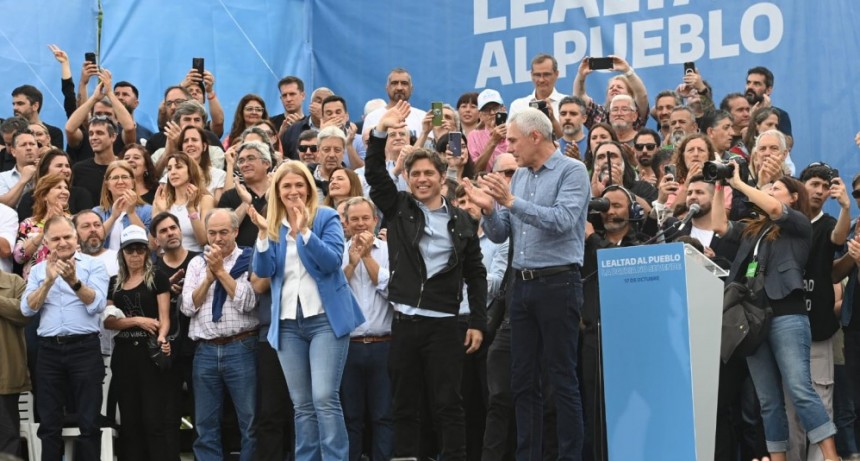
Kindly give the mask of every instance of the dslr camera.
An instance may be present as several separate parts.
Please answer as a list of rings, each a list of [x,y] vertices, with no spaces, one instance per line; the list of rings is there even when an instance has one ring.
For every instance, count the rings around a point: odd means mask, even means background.
[[[705,181],[712,183],[723,180],[726,181],[733,177],[734,173],[735,164],[729,163],[729,161],[708,161],[703,166],[702,171]],[[740,177],[743,182],[748,183],[750,178],[749,165],[742,157],[733,158],[740,170]]]

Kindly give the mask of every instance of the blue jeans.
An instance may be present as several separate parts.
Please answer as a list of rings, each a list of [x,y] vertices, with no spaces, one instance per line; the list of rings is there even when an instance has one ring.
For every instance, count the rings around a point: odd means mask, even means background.
[[[280,325],[280,346],[278,353],[294,407],[296,440],[295,461],[328,460],[347,460],[349,450],[349,440],[340,401],[340,386],[349,344],[349,337],[336,338],[325,313],[311,317],[292,320],[281,320]]]
[[[808,315],[787,315],[773,317],[767,338],[753,354],[747,358],[751,375],[760,401],[767,448],[770,453],[786,452],[789,448],[788,440],[789,436],[788,423],[784,404],[783,381],[795,407],[802,426],[810,442],[816,444],[836,434],[836,429],[818,395],[813,389],[810,370],[810,358],[811,336]]]
[[[359,461],[362,451],[363,434],[366,420],[372,424],[372,444],[367,451],[373,461],[387,461],[392,457],[394,432],[391,410],[392,388],[388,372],[390,341],[367,343],[351,342],[342,381],[342,393],[347,397],[343,402],[343,411],[349,436],[349,461]]]
[[[517,461],[542,459],[542,449],[544,406],[542,400],[540,367],[545,362],[550,383],[554,387],[557,419],[558,460],[581,460],[584,436],[583,411],[576,370],[579,325],[583,300],[582,283],[578,269],[525,281],[514,278],[510,308],[512,372],[511,383],[517,430]]]
[[[195,421],[197,436],[193,449],[197,461],[219,461],[224,459],[221,438],[221,422],[225,387],[232,400],[236,410],[241,439],[240,461],[251,461],[256,447],[255,418],[257,367],[257,336],[251,336],[223,345],[217,345],[203,341],[198,345],[194,358],[192,376],[195,400]]]

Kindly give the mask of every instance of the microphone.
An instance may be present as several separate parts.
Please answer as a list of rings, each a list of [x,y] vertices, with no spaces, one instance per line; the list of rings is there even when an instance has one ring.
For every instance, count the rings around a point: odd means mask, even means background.
[[[694,216],[700,212],[701,208],[698,203],[693,203],[689,208],[688,212],[683,219],[678,229],[679,231],[684,229],[685,226],[692,220]]]

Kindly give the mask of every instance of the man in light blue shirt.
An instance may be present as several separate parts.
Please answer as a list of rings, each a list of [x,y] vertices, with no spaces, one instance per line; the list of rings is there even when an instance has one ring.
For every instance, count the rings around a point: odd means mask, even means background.
[[[527,108],[509,118],[507,133],[509,150],[517,159],[519,167],[509,188],[502,174],[491,173],[480,180],[481,190],[464,183],[468,198],[481,208],[484,215],[483,229],[492,241],[501,242],[510,237],[513,248],[512,268],[513,276],[510,315],[512,330],[512,386],[517,424],[517,459],[541,459],[543,405],[540,384],[540,357],[544,353],[551,385],[555,388],[559,460],[580,459],[583,442],[582,404],[575,372],[580,315],[583,301],[580,269],[583,259],[587,207],[590,197],[590,184],[584,163],[563,155],[553,144],[551,121],[537,109]]]
[[[387,243],[375,237],[373,233],[378,222],[376,206],[365,197],[354,197],[346,203],[344,214],[351,239],[347,243],[343,260],[345,275],[366,319],[364,323],[350,333],[350,345],[341,385],[343,395],[350,396],[342,401],[344,416],[350,441],[350,460],[358,460],[361,456],[365,420],[369,420],[372,426],[372,443],[365,451],[372,454],[372,459],[389,460],[392,454],[394,431],[391,409],[392,388],[388,373],[388,364],[391,341],[391,326],[394,312],[388,300],[389,258]]]
[[[37,264],[31,270],[21,304],[21,312],[28,318],[42,312],[38,332],[40,344],[35,380],[38,390],[37,409],[41,422],[38,433],[42,443],[43,459],[60,459],[63,448],[62,436],[63,408],[70,388],[73,392],[80,430],[78,459],[95,461],[100,458],[100,428],[97,420],[102,402],[102,383],[104,376],[104,366],[101,355],[99,335],[99,317],[105,308],[109,277],[103,263],[96,259],[77,252],[78,239],[73,223],[63,215],[48,219],[44,226],[44,238],[50,252],[48,259]]]

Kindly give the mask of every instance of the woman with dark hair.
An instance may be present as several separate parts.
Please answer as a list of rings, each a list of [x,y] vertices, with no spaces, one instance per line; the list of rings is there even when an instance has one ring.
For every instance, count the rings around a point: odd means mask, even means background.
[[[123,230],[120,244],[121,252],[117,255],[119,271],[109,282],[108,303],[123,313],[108,314],[104,321],[105,328],[119,331],[114,338],[115,344],[111,366],[122,422],[119,432],[119,450],[124,460],[159,461],[174,458],[179,455],[167,453],[167,431],[179,431],[178,427],[164,425],[164,415],[167,411],[168,393],[173,381],[170,370],[156,363],[149,355],[156,350],[168,356],[172,349],[167,337],[171,327],[170,312],[170,283],[166,275],[153,265],[146,230],[132,224]]]
[[[629,160],[629,148],[626,144],[614,141],[600,143],[596,145],[594,155],[594,167],[591,184],[593,197],[602,197],[604,189],[611,184],[620,185],[635,195],[646,212],[650,212],[651,204],[657,197],[657,190],[649,182],[637,179],[635,170]]]
[[[468,92],[461,95],[458,99],[456,107],[460,120],[460,130],[463,134],[464,140],[471,131],[478,128],[480,124],[480,119],[478,116],[479,113],[477,104],[478,92]]]
[[[126,227],[133,224],[145,228],[149,226],[152,214],[152,206],[144,202],[135,191],[135,179],[133,170],[129,163],[123,160],[116,160],[109,164],[105,174],[99,206],[92,208],[102,219],[104,223],[105,240],[104,247],[118,251],[121,232]]]
[[[40,178],[33,192],[33,215],[21,221],[18,230],[17,239],[12,253],[15,262],[23,265],[23,278],[27,279],[31,267],[45,259],[50,252],[43,239],[43,225],[51,217],[64,215],[69,217],[68,208],[70,194],[69,189],[69,180],[60,173],[52,173]]]
[[[611,125],[604,123],[596,123],[590,130],[588,134],[587,148],[584,157],[584,162],[589,172],[593,171],[593,151],[599,143],[611,141],[619,142],[618,137]]]
[[[789,440],[784,391],[788,393],[810,442],[818,446],[826,460],[838,460],[834,439],[836,428],[812,385],[810,366],[811,333],[804,295],[804,271],[811,246],[812,229],[806,187],[799,181],[785,175],[765,187],[766,191],[757,189],[744,182],[739,175],[739,166],[735,163],[734,174],[728,183],[762,211],[756,217],[738,222],[727,220],[723,195],[718,184],[712,208],[713,231],[723,239],[738,241],[739,248],[726,282],[742,282],[748,278],[763,274],[765,300],[773,313],[765,339],[746,360],[760,403],[767,447],[773,460],[785,460]]]
[[[777,129],[779,122],[779,111],[772,107],[764,107],[756,110],[751,114],[748,127],[742,139],[743,144],[734,146],[730,152],[740,155],[749,161],[758,135],[769,130]]]
[[[134,189],[143,201],[151,205],[153,201],[158,184],[158,179],[156,173],[155,166],[144,146],[134,143],[125,146],[119,157],[127,162],[132,168],[134,175],[135,185]]]
[[[436,143],[436,152],[444,156],[448,165],[447,177],[457,182],[464,178],[475,179],[477,175],[477,171],[474,161],[469,153],[468,144],[466,136],[461,136],[461,155],[455,157],[448,147],[450,137],[450,133],[439,138]]]
[[[351,198],[356,197],[363,196],[363,190],[361,182],[357,174],[351,170],[344,167],[336,167],[330,175],[328,192],[321,203],[325,206],[336,209],[340,203],[347,201]]]
[[[212,162],[209,153],[209,145],[204,130],[195,126],[189,125],[182,129],[179,138],[179,144],[182,152],[186,154],[199,166],[202,177],[202,182],[203,186],[213,197],[216,203],[225,189],[226,175],[225,171],[212,166]],[[167,183],[167,175],[165,174],[161,179],[161,183]]]
[[[261,130],[267,136],[267,140],[269,144],[271,144],[273,148],[272,152],[276,152],[282,155],[278,157],[283,157],[281,149],[278,134],[277,136],[278,131],[272,122],[268,119],[264,119],[252,127],[249,128],[257,128]]]
[[[69,184],[72,184],[73,176],[70,157],[63,151],[56,148],[51,148],[40,160],[36,174],[35,181],[38,184],[39,179],[52,173],[58,173],[67,178]],[[86,188],[71,186],[69,189],[69,213],[74,214],[83,210],[91,209],[94,205],[94,201],[89,192]],[[29,191],[22,195],[22,197],[17,208],[18,216],[18,220],[21,221],[33,215],[33,191]]]
[[[247,127],[253,126],[264,120],[269,118],[264,100],[260,96],[253,94],[248,94],[243,96],[237,105],[233,118],[233,122],[228,136],[224,141],[224,145],[228,147],[235,143],[237,139]]]
[[[214,201],[212,197],[204,187],[202,175],[200,168],[188,155],[182,152],[175,152],[168,155],[167,169],[167,183],[159,186],[153,205],[153,214],[168,211],[178,218],[182,235],[182,244],[185,249],[196,252],[202,252],[203,246],[208,242],[205,227],[203,220],[208,212],[214,207]]]

